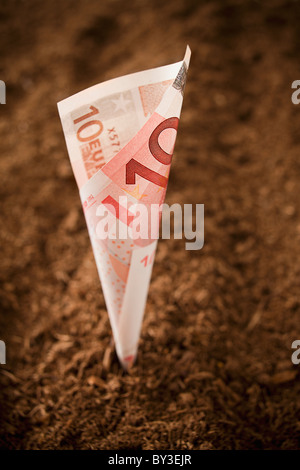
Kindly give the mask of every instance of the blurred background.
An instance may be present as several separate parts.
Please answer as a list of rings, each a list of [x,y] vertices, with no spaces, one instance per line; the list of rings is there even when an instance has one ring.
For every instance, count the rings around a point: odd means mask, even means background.
[[[299,449],[300,413],[300,367],[291,363],[292,341],[300,339],[299,266],[300,216],[299,212],[300,142],[300,107],[291,103],[292,82],[300,78],[299,60],[300,38],[300,6],[298,1],[189,0],[162,2],[157,0],[21,1],[10,0],[0,5],[1,56],[0,77],[7,85],[7,103],[0,108],[1,290],[0,339],[7,343],[7,364],[0,366],[0,448],[8,449]],[[89,86],[114,77],[182,60],[187,42],[193,50],[166,203],[205,203],[205,245],[199,252],[184,251],[184,240],[160,240],[144,320],[137,363],[129,374],[124,374],[109,347],[111,331],[86,226],[55,103]]]

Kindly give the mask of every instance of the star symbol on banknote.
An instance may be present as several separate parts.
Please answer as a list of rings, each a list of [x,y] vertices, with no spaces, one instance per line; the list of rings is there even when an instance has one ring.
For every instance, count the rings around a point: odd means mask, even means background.
[[[118,99],[112,100],[115,106],[116,106],[114,111],[122,110],[122,111],[126,112],[127,110],[127,105],[130,104],[130,100],[125,99],[123,94],[121,93]]]
[[[140,194],[139,189],[139,185],[138,185],[131,191],[127,190],[123,188],[124,190],[125,191],[130,195],[139,200],[145,197],[147,197],[147,195],[145,194]]]

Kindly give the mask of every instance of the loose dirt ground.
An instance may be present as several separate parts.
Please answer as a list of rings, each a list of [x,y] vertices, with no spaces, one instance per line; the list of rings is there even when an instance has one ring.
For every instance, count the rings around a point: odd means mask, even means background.
[[[277,0],[270,2],[238,1],[82,1],[58,0],[18,2],[13,0],[0,5],[1,52],[0,77],[7,85],[7,104],[0,110],[1,284],[0,338],[7,344],[7,365],[0,366],[0,448],[22,449],[298,449],[300,433],[300,367],[291,363],[291,342],[300,338],[299,265],[300,220],[299,203],[300,157],[300,108],[291,103],[291,83],[300,77],[299,61],[300,39],[300,2]],[[183,241],[161,240],[157,252],[136,365],[128,375],[121,370],[114,354],[107,369],[103,364],[104,353],[109,350],[111,332],[90,243],[57,112],[56,102],[102,80],[181,60],[187,43],[192,47],[192,58],[166,202],[205,203],[205,246],[198,252],[185,251]]]

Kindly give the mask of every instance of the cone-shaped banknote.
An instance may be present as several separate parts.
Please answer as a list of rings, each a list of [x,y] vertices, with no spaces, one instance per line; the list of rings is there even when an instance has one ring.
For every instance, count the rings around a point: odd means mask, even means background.
[[[164,201],[183,98],[183,94],[190,57],[189,46],[182,62],[125,76],[96,85],[57,103],[70,158],[79,191],[115,341],[117,354],[122,365],[126,370],[135,360],[159,231],[160,208]]]

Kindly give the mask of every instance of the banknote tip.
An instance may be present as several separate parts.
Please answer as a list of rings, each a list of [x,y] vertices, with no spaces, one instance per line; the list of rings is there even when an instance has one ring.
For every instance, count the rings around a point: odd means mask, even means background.
[[[136,356],[134,355],[129,355],[131,356],[127,356],[121,359],[120,360],[122,366],[126,372],[129,372],[130,370],[133,366],[135,362]]]
[[[191,54],[191,50],[189,45],[187,45],[185,54],[184,59],[183,59],[186,64],[187,68],[189,65]]]

